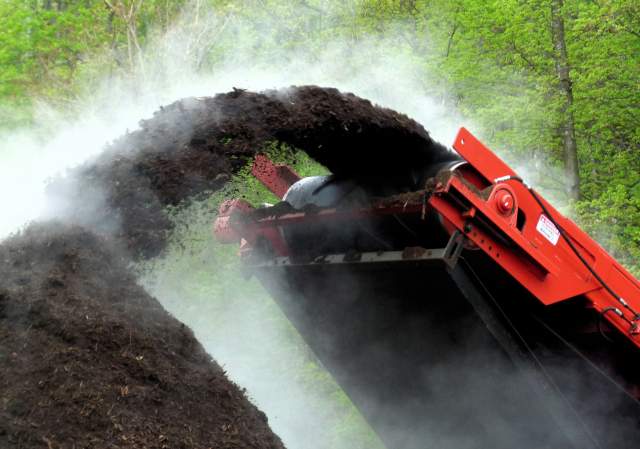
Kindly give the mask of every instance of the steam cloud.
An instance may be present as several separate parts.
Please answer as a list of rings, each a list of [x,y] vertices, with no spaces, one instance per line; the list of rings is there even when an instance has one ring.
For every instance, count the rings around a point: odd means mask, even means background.
[[[299,84],[314,84],[336,87],[405,113],[428,126],[434,138],[448,144],[452,140],[459,123],[468,123],[449,111],[439,101],[420,95],[423,81],[418,80],[415,68],[394,51],[392,39],[373,38],[357,42],[329,41],[318,54],[303,45],[286,51],[261,53],[259,42],[271,39],[278,31],[267,20],[257,34],[240,16],[221,17],[200,5],[195,19],[197,1],[186,6],[182,16],[172,28],[151,41],[145,50],[144,65],[133,75],[107,78],[76,102],[74,114],[40,103],[33,128],[14,131],[0,136],[3,158],[0,168],[0,187],[3,193],[3,219],[0,225],[0,238],[4,237],[29,221],[46,213],[56,215],[47,205],[44,188],[48,179],[99,154],[107,143],[129,130],[136,129],[139,119],[150,116],[161,105],[189,96],[205,96],[239,87],[256,91]],[[215,45],[225,37],[227,42],[232,38],[234,47],[228,49],[212,72],[203,72],[200,68],[206,53],[218,50]],[[300,15],[309,14],[307,9],[301,8]]]
[[[444,101],[424,96],[424,80],[415,75],[421,71],[395,50],[397,36],[373,37],[357,41],[335,40],[328,42],[319,51],[304,44],[274,53],[261,51],[260,41],[274,40],[278,31],[267,18],[259,32],[238,16],[221,16],[193,3],[188,5],[175,26],[151,42],[145,50],[144,63],[135,76],[105,79],[100,87],[78,101],[75,118],[67,120],[68,113],[40,105],[35,127],[0,136],[3,163],[0,167],[0,189],[2,193],[3,217],[0,223],[0,238],[5,237],[32,219],[64,215],[45,195],[45,186],[48,179],[101,153],[105,144],[135,127],[139,119],[150,116],[159,106],[184,97],[210,95],[237,87],[258,90],[301,84],[313,84],[336,87],[405,113],[425,125],[435,138],[446,144],[451,142],[460,123],[474,129],[473,123],[446,107]],[[305,382],[310,356],[291,327],[279,318],[279,312],[258,284],[243,281],[232,262],[234,255],[231,247],[225,260],[214,260],[214,243],[206,243],[209,222],[216,212],[201,204],[185,210],[179,219],[189,223],[189,229],[176,236],[176,248],[197,234],[195,250],[190,253],[176,249],[163,260],[149,266],[143,281],[153,294],[174,314],[192,328],[208,350],[228,371],[231,378],[247,389],[250,396],[268,416],[273,429],[290,449],[354,448],[353,434],[346,433],[342,440],[329,439],[323,426],[330,422],[334,402],[322,400],[325,392],[317,392]],[[231,281],[243,286],[221,292],[227,301],[214,301],[218,308],[202,309],[207,301],[206,273],[216,269],[233,277]],[[234,41],[234,46],[221,56],[213,71],[201,71],[205,56],[216,49],[216,43]],[[354,410],[353,421],[367,430]],[[372,436],[363,447],[374,447],[376,440]],[[287,351],[298,351],[302,354],[283,351],[279,344],[288,344]],[[282,366],[295,366],[294,371],[284,372]],[[312,14],[301,7],[300,16]],[[328,394],[338,394],[337,388]]]

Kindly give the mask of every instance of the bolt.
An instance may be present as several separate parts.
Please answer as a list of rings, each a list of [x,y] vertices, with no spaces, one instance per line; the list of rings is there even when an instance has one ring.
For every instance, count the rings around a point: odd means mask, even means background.
[[[496,194],[495,199],[497,209],[499,213],[503,215],[507,215],[511,213],[514,207],[514,200],[513,196],[509,192],[505,190],[501,190]]]

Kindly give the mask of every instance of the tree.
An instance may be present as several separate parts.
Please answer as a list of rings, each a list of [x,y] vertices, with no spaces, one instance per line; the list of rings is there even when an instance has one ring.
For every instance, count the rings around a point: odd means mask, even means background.
[[[38,1],[28,2],[17,0],[1,0],[0,5],[0,95],[1,105],[0,110],[0,125],[10,126],[20,122],[28,117],[28,109],[31,99],[38,98],[54,101],[73,96],[77,74],[82,64],[95,49],[101,47],[106,37],[104,30],[100,27],[87,27],[88,23],[101,23],[105,16],[104,8],[95,3],[77,0],[57,1]]]
[[[129,65],[132,72],[138,66],[144,74],[144,64],[141,47],[139,42],[137,26],[138,22],[138,16],[144,0],[104,0],[104,2],[115,16],[122,20],[126,28],[127,48]]]
[[[580,199],[580,187],[578,153],[575,132],[575,122],[573,110],[574,101],[573,96],[573,88],[570,73],[570,66],[565,38],[565,28],[563,14],[564,0],[551,0],[551,34],[554,50],[555,68],[563,98],[563,103],[561,109],[561,125],[563,137],[564,163],[567,193],[571,199],[576,200]]]

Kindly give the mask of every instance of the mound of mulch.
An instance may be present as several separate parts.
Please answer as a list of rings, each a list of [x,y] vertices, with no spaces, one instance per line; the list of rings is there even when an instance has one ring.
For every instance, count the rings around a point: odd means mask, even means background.
[[[266,417],[248,401],[242,390],[228,380],[223,371],[205,352],[190,330],[171,316],[139,286],[113,241],[106,240],[78,227],[49,223],[30,226],[24,233],[0,244],[0,434],[0,447],[60,449],[83,448],[186,448],[241,448],[270,449],[283,448],[282,442],[269,429]]]
[[[187,98],[160,109],[153,117],[140,123],[141,128],[114,141],[102,155],[49,185],[52,208],[59,209],[77,225],[35,224],[0,245],[0,447],[61,449],[74,448],[283,448],[281,441],[270,431],[266,418],[225,375],[222,369],[207,355],[190,330],[173,318],[138,285],[129,267],[130,257],[150,258],[162,252],[172,225],[166,206],[177,206],[223,187],[233,174],[270,142],[281,142],[306,152],[340,177],[347,174],[365,180],[406,175],[407,166],[451,159],[453,155],[432,140],[420,125],[403,115],[375,106],[363,99],[331,89],[310,86],[260,93],[239,90],[207,98]]]
[[[352,94],[344,94],[335,89],[306,86],[259,93],[237,90],[212,97],[184,99],[160,109],[151,119],[140,122],[140,129],[117,140],[96,160],[80,168],[66,178],[51,185],[49,193],[68,208],[68,214],[77,217],[78,222],[106,232],[116,229],[117,233],[136,257],[154,257],[163,250],[167,236],[173,226],[167,215],[166,206],[176,206],[205,192],[215,191],[224,185],[234,173],[270,142],[281,142],[304,151],[338,176],[349,176],[371,181],[407,175],[409,169],[455,158],[453,154],[432,140],[423,127],[406,116],[377,106]]]

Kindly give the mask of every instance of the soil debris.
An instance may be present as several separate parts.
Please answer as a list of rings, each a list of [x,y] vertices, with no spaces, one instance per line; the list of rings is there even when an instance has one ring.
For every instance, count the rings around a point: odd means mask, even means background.
[[[54,223],[33,225],[0,246],[0,366],[0,447],[5,448],[194,448],[235,448],[280,449],[284,446],[269,428],[265,415],[249,402],[242,390],[228,380],[224,372],[206,353],[189,328],[171,316],[139,286],[114,242],[80,228]]]
[[[375,182],[383,176],[387,182],[394,177],[408,177],[408,167],[423,167],[442,161],[456,159],[455,154],[433,140],[421,125],[404,115],[375,105],[352,94],[345,94],[335,89],[312,86],[303,86],[259,93],[238,90],[210,97],[184,99],[162,108],[151,119],[140,121],[140,129],[118,139],[96,160],[81,167],[64,180],[60,180],[50,186],[51,195],[59,198],[56,203],[66,203],[71,215],[90,227],[107,231],[110,223],[136,257],[155,257],[163,250],[167,236],[173,226],[167,215],[166,206],[175,206],[222,187],[234,173],[270,142],[279,142],[304,151],[338,176],[346,175]]]

